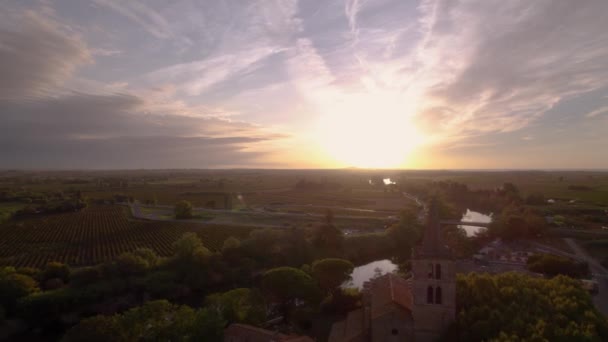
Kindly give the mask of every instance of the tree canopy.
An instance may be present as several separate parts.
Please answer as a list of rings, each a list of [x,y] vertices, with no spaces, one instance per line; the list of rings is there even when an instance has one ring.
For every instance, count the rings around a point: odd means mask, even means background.
[[[192,210],[193,208],[191,203],[187,201],[183,200],[178,202],[175,205],[175,218],[178,219],[188,219],[192,218]]]
[[[266,317],[265,309],[263,299],[258,291],[245,288],[240,288],[221,293],[213,294],[207,297],[205,302],[208,307],[213,309],[218,312],[230,323],[240,323],[259,324],[264,322]]]
[[[17,300],[32,293],[39,291],[38,284],[34,279],[27,275],[17,273],[13,267],[6,267],[0,270],[0,307],[2,307],[8,311],[14,310]]]
[[[65,342],[80,341],[88,341],[92,342],[103,341],[186,341],[221,341],[225,322],[218,313],[206,308],[196,310],[189,307],[172,304],[165,300],[146,302],[143,306],[132,308],[124,313],[107,316],[100,315],[85,319],[69,330],[61,340]]]
[[[564,275],[576,278],[581,278],[589,276],[589,265],[585,262],[578,262],[569,258],[559,256],[550,254],[535,254],[528,258],[527,263],[527,267],[530,271],[544,274],[549,276]]]
[[[457,291],[459,311],[454,329],[449,332],[445,340],[476,341],[602,341],[608,340],[608,323],[605,317],[594,308],[589,294],[582,288],[577,280],[568,277],[560,276],[551,279],[537,278],[515,273],[507,273],[498,275],[478,274],[472,273],[467,275],[459,275],[457,281]]]
[[[328,209],[326,213],[324,222],[320,224],[317,228],[314,233],[313,241],[314,245],[320,248],[328,250],[341,250],[344,238],[342,231],[333,224],[334,216],[332,211]]]
[[[312,266],[312,273],[314,277],[318,282],[320,287],[327,293],[334,293],[338,289],[341,284],[350,279],[354,266],[350,261],[336,258],[328,258],[315,261]]]
[[[319,291],[311,277],[300,269],[289,267],[279,267],[268,271],[263,275],[262,282],[262,288],[264,292],[271,300],[279,305],[284,317],[288,316],[290,311],[294,307],[297,300],[313,302],[319,300]]]

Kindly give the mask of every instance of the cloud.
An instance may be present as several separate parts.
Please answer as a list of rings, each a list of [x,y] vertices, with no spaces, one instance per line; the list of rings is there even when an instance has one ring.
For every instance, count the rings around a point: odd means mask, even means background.
[[[480,139],[529,127],[524,133],[515,135],[519,144],[524,136],[534,137],[534,143],[543,139],[541,130],[554,128],[558,123],[544,117],[537,126],[531,124],[544,116],[574,115],[581,108],[598,108],[572,121],[603,114],[605,101],[580,95],[593,92],[603,96],[602,87],[608,87],[608,25],[602,15],[608,11],[608,1],[594,0],[577,3],[566,1],[519,1],[423,0],[419,2],[392,0],[267,1],[263,0],[210,2],[180,1],[155,6],[150,2],[127,2],[96,0],[96,13],[91,17],[89,5],[71,6],[53,2],[46,11],[16,15],[0,13],[0,117],[4,142],[24,148],[36,146],[70,166],[71,158],[60,149],[75,151],[74,143],[104,155],[104,165],[111,160],[109,147],[118,141],[149,159],[137,161],[144,165],[164,153],[143,152],[143,146],[164,142],[164,146],[181,151],[197,150],[192,163],[204,164],[197,155],[212,154],[202,146],[222,146],[235,164],[267,158],[259,154],[281,137],[258,126],[225,118],[241,118],[298,132],[303,137],[311,137],[322,118],[339,113],[344,134],[348,134],[350,117],[379,124],[365,127],[387,133],[399,125],[404,132],[414,125],[429,136],[429,142],[467,146]]]
[[[227,80],[273,54],[280,52],[277,48],[260,46],[252,49],[240,51],[234,53],[221,55],[216,57],[175,65],[154,71],[142,77],[142,81],[147,84],[170,83],[179,84],[182,91],[190,96],[198,95],[208,90],[212,87],[222,82]]]
[[[328,14],[323,14],[325,23],[319,21],[317,14],[303,20],[303,27],[322,26],[323,31],[299,40],[294,49],[298,55],[291,60],[312,72],[291,72],[292,81],[307,98],[333,97],[335,101],[353,101],[377,92],[398,94],[416,107],[413,112],[405,105],[401,110],[404,116],[413,115],[413,122],[430,137],[429,141],[450,142],[480,135],[514,131],[527,127],[560,103],[608,85],[608,25],[603,15],[608,9],[608,2],[596,0],[582,4],[565,1],[512,1],[504,2],[423,0],[416,9],[404,2],[388,0],[362,3],[352,0],[342,2],[346,22],[342,27]],[[344,44],[352,32],[357,32],[357,44]],[[304,47],[300,41],[309,42]],[[327,22],[335,23],[327,28]]]
[[[357,15],[362,5],[359,0],[346,0],[344,8],[345,14],[348,20],[350,31],[355,41],[355,43],[358,38]]]
[[[123,53],[123,51],[116,49],[99,48],[95,48],[91,50],[91,54],[98,56],[107,57],[119,55]]]
[[[69,31],[69,29],[46,17],[41,16],[33,12],[26,12],[11,18],[1,17],[4,22],[0,30],[0,100],[19,100],[52,94],[56,92],[72,74],[77,67],[91,62],[91,54],[83,40],[77,35]]]
[[[602,114],[608,113],[608,106],[604,106],[590,112],[585,115],[588,118],[592,118]]]
[[[507,132],[523,128],[561,101],[608,85],[608,48],[605,43],[608,38],[608,26],[602,13],[608,12],[608,1],[591,1],[581,4],[567,1],[547,2],[512,1],[497,3],[454,1],[427,1],[422,8],[424,14],[421,20],[426,28],[424,41],[416,48],[424,71],[420,76],[433,81],[429,86],[425,97],[434,106],[449,107],[454,114],[443,119],[442,123],[450,126],[454,134],[467,131],[480,134],[494,132]]]
[[[226,118],[227,112],[216,106],[193,105],[176,96],[185,89],[191,94],[202,92],[251,67],[260,60],[276,52],[273,47],[258,47],[201,61],[176,65],[148,75],[149,79],[139,86],[129,79],[110,83],[83,78],[78,69],[87,63],[92,64],[94,56],[105,56],[128,52],[97,48],[89,49],[81,36],[75,33],[71,27],[59,23],[51,10],[44,15],[23,11],[11,21],[4,21],[0,27],[0,153],[3,157],[0,163],[0,167],[35,167],[92,168],[125,167],[129,168],[206,167],[235,167],[251,165],[266,165],[273,143],[288,137],[250,123]],[[134,5],[139,14],[156,18],[154,14]],[[79,93],[69,89],[83,89]],[[199,77],[188,79],[194,73]]]
[[[149,33],[157,38],[161,38],[162,39],[172,37],[173,33],[170,25],[164,17],[157,11],[139,1],[127,1],[101,0],[94,0],[96,4],[103,6],[131,20],[140,26]]]
[[[0,152],[3,156],[0,167],[44,167],[49,165],[66,168],[106,168],[118,166],[128,168],[223,167],[263,164],[267,154],[258,144],[285,138],[285,136],[266,131],[262,128],[248,123],[210,117],[195,117],[169,113],[150,112],[146,101],[136,96],[127,94],[97,95],[74,93],[69,95],[20,103],[0,102]]]

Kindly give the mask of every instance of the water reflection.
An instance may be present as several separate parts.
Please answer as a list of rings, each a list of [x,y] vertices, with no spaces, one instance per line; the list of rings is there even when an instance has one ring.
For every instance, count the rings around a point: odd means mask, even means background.
[[[397,184],[396,181],[391,180],[391,178],[383,178],[382,181],[383,184],[386,185],[392,185]],[[371,185],[375,185],[380,183],[379,182],[378,179],[374,180],[372,179],[368,179],[368,183]]]
[[[372,278],[396,271],[398,266],[388,259],[385,259],[372,262],[355,268],[351,275],[351,281],[347,282],[342,285],[344,287],[348,287],[362,289],[363,283],[367,281]]]
[[[488,223],[492,222],[492,212],[488,215],[468,209],[460,221],[467,222],[477,222]],[[468,237],[473,236],[482,230],[487,228],[482,227],[472,226],[460,225],[459,227],[463,228],[466,232]]]
[[[384,185],[387,185],[396,184],[396,182],[392,181],[391,178],[385,178],[383,179]]]

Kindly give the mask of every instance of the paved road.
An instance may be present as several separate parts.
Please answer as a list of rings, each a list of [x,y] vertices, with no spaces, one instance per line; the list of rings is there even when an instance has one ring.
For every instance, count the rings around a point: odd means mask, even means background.
[[[596,260],[587,254],[587,252],[580,247],[575,241],[570,238],[564,238],[565,241],[575,253],[580,258],[586,261],[589,265],[591,271],[594,275],[594,279],[598,282],[599,291],[598,294],[593,297],[593,301],[596,306],[604,315],[608,315],[608,271]]]

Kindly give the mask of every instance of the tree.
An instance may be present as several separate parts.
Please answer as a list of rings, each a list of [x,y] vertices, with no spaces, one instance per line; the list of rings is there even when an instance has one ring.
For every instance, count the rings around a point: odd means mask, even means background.
[[[222,253],[224,253],[228,251],[237,249],[239,248],[241,244],[239,240],[233,236],[229,236],[223,243],[222,249]]]
[[[175,215],[176,219],[188,219],[192,218],[192,204],[187,201],[183,200],[178,202],[177,202],[175,206]]]
[[[207,271],[209,260],[212,254],[203,244],[199,237],[194,232],[190,232],[184,234],[181,238],[174,243],[175,254],[170,261],[171,267],[178,277],[178,281],[181,281],[193,288],[201,288],[207,283]]]
[[[229,323],[238,323],[259,324],[265,322],[266,314],[263,299],[259,292],[246,288],[238,288],[227,292],[214,294],[207,297],[205,302],[209,308],[221,313],[221,317]]]
[[[457,279],[457,295],[460,311],[457,315],[457,320],[451,336],[445,336],[445,341],[608,341],[608,324],[605,317],[594,307],[590,296],[581,286],[578,280],[562,276],[558,276],[551,279],[537,278],[515,273],[507,273],[496,275],[470,273],[466,275],[459,275]]]
[[[86,318],[70,329],[62,339],[63,342],[78,342],[82,341],[95,342],[99,342],[114,341],[118,342],[127,341],[124,336],[119,325],[117,317],[111,316],[104,316],[100,315],[95,317]]]
[[[100,267],[85,267],[76,269],[71,273],[70,278],[70,285],[76,287],[82,287],[93,284],[102,279],[103,274],[102,273]]]
[[[154,298],[164,298],[168,299],[177,298],[179,295],[179,284],[176,283],[176,276],[174,272],[166,271],[156,271],[147,273],[143,280],[143,285],[146,292],[147,293]]]
[[[393,247],[395,251],[396,256],[402,259],[408,259],[411,255],[411,249],[417,242],[420,239],[422,230],[421,226],[414,211],[409,209],[401,211],[400,221],[388,228],[387,233],[390,239],[393,243]]]
[[[157,254],[151,249],[147,248],[139,248],[132,252],[132,254],[146,261],[149,267],[154,267],[158,264],[159,258]]]
[[[70,270],[68,265],[58,262],[49,262],[46,266],[42,273],[41,281],[44,282],[50,279],[56,278],[61,279],[64,283],[68,282],[70,274]]]
[[[333,222],[333,213],[329,208],[326,213],[325,219],[323,223],[318,226],[315,232],[314,237],[314,244],[318,247],[328,250],[337,250],[341,249],[344,237],[342,231],[335,226]]]
[[[545,219],[531,210],[518,206],[513,205],[504,208],[501,214],[489,225],[489,233],[495,237],[503,238],[507,240],[510,240],[518,238],[525,238],[536,237],[543,234],[546,230],[547,226]]]
[[[312,273],[315,279],[318,281],[320,288],[329,294],[335,294],[339,289],[340,285],[351,278],[351,274],[355,266],[350,261],[342,259],[332,258],[328,258],[315,261],[312,267]]]
[[[290,267],[280,267],[269,270],[262,276],[262,288],[264,292],[271,300],[279,305],[284,318],[288,320],[289,314],[295,305],[297,300],[313,301],[318,300],[318,289],[310,276],[301,270]]]
[[[148,262],[143,258],[135,255],[131,253],[123,253],[117,257],[116,261],[115,261],[118,272],[123,276],[130,276],[143,274],[149,266]]]
[[[187,306],[180,306],[172,304],[165,300],[150,301],[139,307],[133,308],[121,314],[116,314],[112,316],[97,316],[86,319],[70,329],[61,340],[65,342],[80,341],[116,341],[120,342],[141,341],[221,341],[225,322],[217,313],[205,308],[197,310]]]
[[[27,275],[16,273],[13,267],[8,267],[0,270],[0,307],[4,307],[8,312],[12,312],[15,308],[18,299],[40,290],[36,281]]]
[[[527,267],[530,271],[544,274],[549,276],[564,275],[576,278],[589,277],[589,265],[585,262],[580,262],[564,257],[548,254],[535,254],[528,258]]]
[[[205,248],[201,240],[196,233],[190,232],[184,234],[174,243],[175,255],[176,259],[185,260],[205,259],[212,253],[206,248]]]

